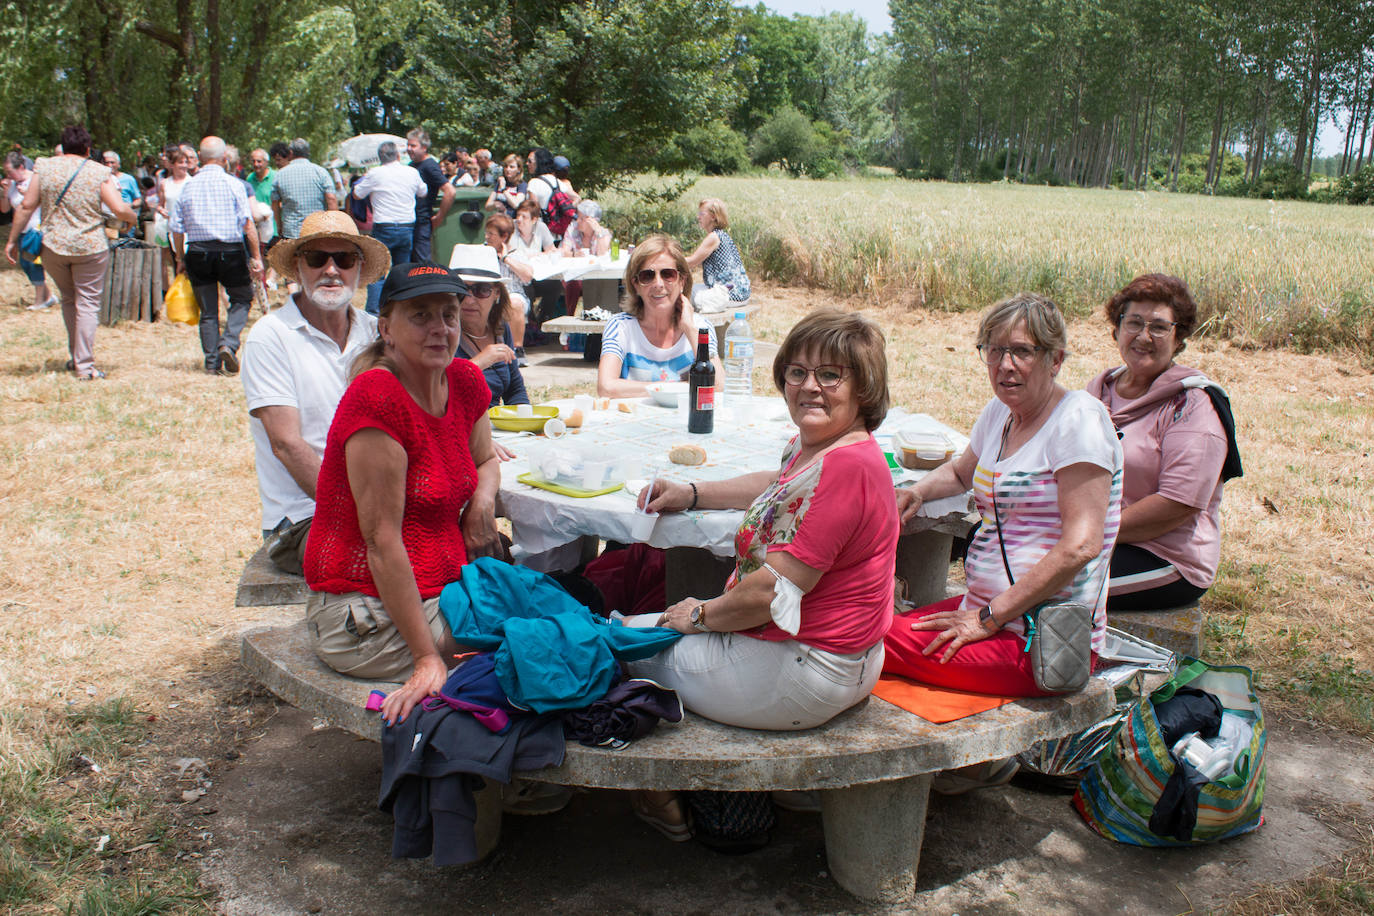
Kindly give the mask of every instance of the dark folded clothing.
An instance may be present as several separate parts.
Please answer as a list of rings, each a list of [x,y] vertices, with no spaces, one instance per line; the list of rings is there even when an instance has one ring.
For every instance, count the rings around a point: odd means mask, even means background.
[[[683,707],[676,692],[647,679],[626,679],[612,687],[603,698],[582,709],[563,713],[565,735],[587,746],[605,746],[617,749],[650,733],[661,719],[676,723],[683,719]]]

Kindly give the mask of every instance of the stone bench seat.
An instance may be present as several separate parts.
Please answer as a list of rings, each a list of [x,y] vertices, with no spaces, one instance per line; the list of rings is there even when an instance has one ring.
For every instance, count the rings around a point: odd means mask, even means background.
[[[248,607],[304,605],[310,593],[304,577],[285,572],[274,565],[268,555],[268,548],[265,543],[248,559],[237,586],[234,606]]]
[[[1172,651],[1181,656],[1201,657],[1203,614],[1197,602],[1181,607],[1156,611],[1109,611],[1107,620],[1111,626]]]
[[[722,725],[689,713],[681,725],[664,725],[647,737],[616,751],[569,743],[563,765],[520,775],[558,784],[611,789],[820,790],[828,865],[838,884],[860,898],[889,901],[909,900],[914,891],[931,778],[936,771],[1009,756],[1040,740],[1077,732],[1108,715],[1114,700],[1103,682],[1093,679],[1082,693],[1064,697],[1019,701],[953,723],[935,725],[877,698],[870,698],[818,728],[797,732],[765,732]],[[303,623],[246,633],[241,658],[247,669],[280,698],[363,738],[380,740],[378,716],[363,709],[369,691],[397,686],[338,675],[315,658]],[[488,809],[499,804],[494,793],[486,792]],[[499,806],[494,830],[499,834]]]

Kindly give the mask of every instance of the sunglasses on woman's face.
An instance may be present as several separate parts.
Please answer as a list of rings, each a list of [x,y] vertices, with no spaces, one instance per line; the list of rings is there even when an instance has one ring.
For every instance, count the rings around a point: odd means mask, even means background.
[[[300,255],[308,267],[317,270],[324,268],[327,262],[332,259],[340,270],[349,270],[357,264],[361,256],[356,250],[340,251],[327,251],[315,249],[301,251]]]
[[[666,283],[670,283],[676,281],[679,276],[679,271],[675,268],[665,268],[660,270],[646,269],[640,270],[636,275],[637,282],[642,285],[648,285],[654,282],[656,276],[661,278]]]
[[[486,283],[471,283],[466,285],[468,290],[467,295],[477,299],[486,299],[491,297],[495,293],[495,288],[494,284]]]

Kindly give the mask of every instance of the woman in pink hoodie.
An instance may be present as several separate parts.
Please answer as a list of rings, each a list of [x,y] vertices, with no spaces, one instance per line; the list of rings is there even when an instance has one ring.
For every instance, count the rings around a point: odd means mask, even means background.
[[[1106,311],[1124,364],[1099,374],[1086,388],[1106,406],[1124,446],[1124,473],[1120,530],[1110,568],[1108,610],[1166,610],[1194,602],[1214,583],[1220,552],[1220,507],[1224,480],[1241,474],[1234,438],[1234,424],[1225,392],[1198,370],[1174,363],[1197,322],[1197,308],[1184,281],[1161,273],[1138,276],[1107,302]]]

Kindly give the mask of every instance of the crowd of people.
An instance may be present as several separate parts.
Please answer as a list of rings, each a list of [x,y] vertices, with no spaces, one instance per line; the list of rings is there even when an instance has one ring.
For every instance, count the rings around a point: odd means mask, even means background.
[[[485,189],[486,243],[497,250],[503,294],[501,316],[512,332],[509,363],[524,366],[526,335],[537,334],[538,321],[575,310],[581,284],[553,278],[535,281],[529,259],[539,254],[607,254],[611,239],[596,201],[583,200],[571,183],[569,159],[538,146],[495,163],[489,150],[457,148],[436,157],[425,129],[410,130],[402,151],[394,141],[379,144],[376,167],[348,178],[339,171],[342,161],[316,164],[308,141],[301,138],[251,150],[245,161],[237,148],[216,137],[167,144],[157,155],[136,154],[127,173],[118,150],[94,148],[88,131],[76,124],[64,130],[55,155],[34,161],[16,146],[7,156],[0,192],[0,213],[11,216],[11,260],[22,268],[33,285],[33,310],[62,305],[70,336],[69,369],[84,379],[104,377],[94,363],[94,329],[110,247],[135,238],[162,248],[162,287],[169,290],[174,276],[185,273],[200,311],[200,332],[206,372],[231,375],[239,371],[239,341],[255,300],[266,308],[282,277],[267,255],[278,242],[299,238],[304,219],[318,211],[344,210],[363,233],[386,245],[392,264],[431,260],[433,233],[447,219],[459,188]],[[382,280],[368,284],[366,312],[378,315]],[[299,288],[288,279],[287,295]]]

